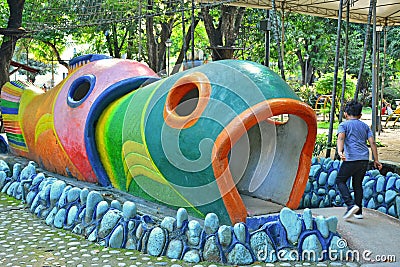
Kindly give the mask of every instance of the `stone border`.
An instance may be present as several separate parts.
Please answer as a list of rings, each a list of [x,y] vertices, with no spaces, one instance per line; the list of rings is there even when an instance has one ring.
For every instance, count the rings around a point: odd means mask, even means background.
[[[172,259],[180,259],[190,263],[196,263],[206,261],[235,265],[242,265],[251,264],[257,261],[268,262],[295,260],[327,260],[332,253],[343,254],[349,248],[340,246],[341,239],[337,232],[337,217],[325,218],[321,216],[313,218],[311,210],[307,209],[300,215],[287,208],[283,208],[279,214],[266,217],[249,218],[246,223],[238,223],[233,226],[220,225],[218,217],[212,213],[207,214],[202,227],[198,220],[189,220],[187,211],[181,207],[177,212],[175,217],[166,216],[159,224],[149,215],[138,215],[136,205],[131,201],[125,201],[122,205],[118,200],[107,201],[98,191],[67,185],[64,181],[36,172],[36,164],[31,161],[25,168],[19,163],[15,163],[11,171],[6,161],[0,160],[0,188],[1,192],[20,200],[26,204],[30,211],[50,225],[60,229],[66,229],[83,236],[90,241],[95,242],[107,247],[133,249],[154,256],[164,255]]]
[[[335,183],[336,178],[340,165],[340,161],[327,158],[313,158],[308,181],[302,200],[300,204],[300,208],[320,208],[336,206],[345,206]],[[368,170],[362,182],[364,194],[363,199],[363,206],[368,208],[377,210],[381,212],[392,216],[396,218],[400,218],[400,175],[390,171],[383,175],[377,170]],[[348,185],[352,192],[351,180],[349,180]]]

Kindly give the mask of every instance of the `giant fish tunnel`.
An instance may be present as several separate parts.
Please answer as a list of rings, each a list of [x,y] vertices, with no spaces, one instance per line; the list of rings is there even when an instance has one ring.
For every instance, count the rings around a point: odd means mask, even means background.
[[[70,73],[62,82],[47,92],[42,92],[31,85],[16,82],[8,83],[2,88],[1,105],[7,135],[12,153],[34,160],[45,169],[105,186],[111,186],[139,197],[176,208],[184,207],[194,216],[202,217],[211,212],[217,214],[221,222],[229,224],[245,221],[249,217],[268,213],[268,203],[274,203],[294,209],[298,207],[307,182],[316,135],[316,117],[312,108],[305,104],[279,76],[264,66],[250,61],[228,60],[213,62],[161,79],[144,64],[129,60],[115,59],[98,55],[87,55],[73,59]]]

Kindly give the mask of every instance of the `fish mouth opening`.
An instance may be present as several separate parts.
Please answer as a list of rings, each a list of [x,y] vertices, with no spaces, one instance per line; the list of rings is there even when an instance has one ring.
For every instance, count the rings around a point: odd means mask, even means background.
[[[260,103],[243,112],[229,123],[217,138],[213,150],[213,169],[221,195],[232,222],[246,221],[246,217],[278,212],[284,205],[295,209],[300,202],[308,177],[312,154],[316,133],[316,120],[314,111],[301,101],[290,99],[272,99]],[[277,114],[279,119],[275,120]]]
[[[99,184],[105,187],[111,186],[111,182],[106,172],[100,159],[99,151],[97,146],[95,134],[98,120],[106,107],[110,105],[114,101],[135,90],[148,84],[158,81],[159,77],[145,76],[139,76],[122,80],[110,86],[99,95],[94,103],[93,102],[89,112],[85,127],[85,145],[89,160],[94,172],[98,178]]]

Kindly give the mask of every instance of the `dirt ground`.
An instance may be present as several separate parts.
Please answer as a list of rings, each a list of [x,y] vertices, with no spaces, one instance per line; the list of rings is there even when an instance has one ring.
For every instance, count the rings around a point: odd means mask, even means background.
[[[400,123],[398,122],[394,125],[394,121],[389,121],[386,128],[382,128],[382,130],[376,132],[376,140],[381,143],[384,147],[378,147],[378,153],[380,161],[390,161],[400,163]],[[363,114],[361,119],[369,125],[372,125],[371,114]],[[382,122],[382,127],[384,124]]]
[[[376,132],[376,140],[384,146],[378,147],[378,153],[380,161],[389,161],[394,162],[400,164],[400,121],[393,126],[393,120],[387,123],[387,127],[382,129],[379,133],[379,131]],[[361,119],[370,126],[372,125],[371,116],[370,114],[364,114]],[[319,129],[318,132],[327,132],[327,129]],[[333,131],[336,133],[336,130]]]
[[[376,138],[380,143],[384,145],[384,147],[378,147],[379,160],[393,161],[394,162],[400,163],[400,128],[384,128],[379,135],[379,132],[376,133]]]

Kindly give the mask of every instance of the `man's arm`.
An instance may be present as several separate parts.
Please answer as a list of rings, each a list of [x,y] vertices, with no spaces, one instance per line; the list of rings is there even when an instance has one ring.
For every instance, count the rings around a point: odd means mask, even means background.
[[[373,157],[375,169],[376,168],[380,170],[382,169],[382,165],[379,161],[378,157],[377,146],[375,141],[373,137],[374,136],[372,136],[368,138],[368,139],[371,149]]]
[[[346,160],[346,157],[344,153],[344,146],[345,134],[346,133],[342,132],[338,134],[337,143],[338,154],[343,161]]]

